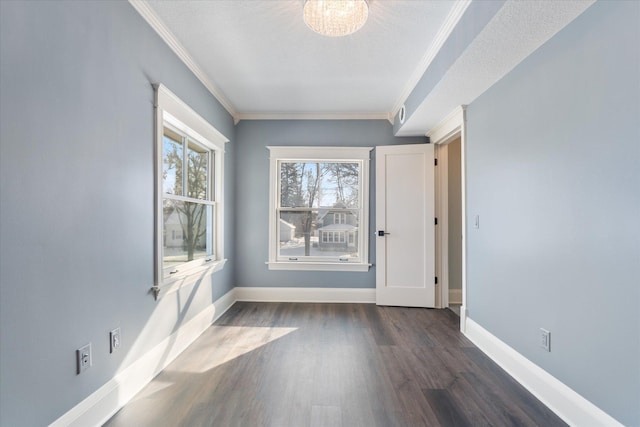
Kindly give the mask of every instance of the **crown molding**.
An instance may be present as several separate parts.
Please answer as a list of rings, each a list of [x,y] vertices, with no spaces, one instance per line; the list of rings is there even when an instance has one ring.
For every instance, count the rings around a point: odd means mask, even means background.
[[[240,113],[236,116],[238,121],[243,120],[387,120],[393,123],[389,119],[389,113],[385,112],[381,113],[292,113]]]
[[[466,105],[459,105],[435,126],[424,134],[434,143],[441,143],[447,140],[453,135],[460,130],[466,120]]]
[[[239,119],[237,118],[238,114],[229,101],[218,87],[211,81],[182,44],[178,40],[161,19],[152,9],[146,0],[128,0],[132,6],[147,22],[182,61],[190,70],[203,84],[208,90],[220,103],[233,118],[236,123]]]
[[[398,112],[418,83],[444,44],[470,4],[473,0],[458,0],[450,11],[431,44],[405,86],[400,96],[394,105],[392,111],[392,122]]]

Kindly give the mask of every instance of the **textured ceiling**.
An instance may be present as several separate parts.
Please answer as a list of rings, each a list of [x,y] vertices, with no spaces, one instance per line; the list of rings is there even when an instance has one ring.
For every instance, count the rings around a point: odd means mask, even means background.
[[[438,84],[422,101],[420,105],[407,120],[397,134],[398,136],[421,135],[438,124],[446,113],[452,111],[459,105],[468,105],[538,48],[595,2],[595,0],[565,0],[556,2],[534,1],[510,1],[505,4],[450,68]]]
[[[312,32],[302,20],[303,0],[163,1],[149,0],[148,4],[191,55],[195,61],[228,100],[235,110],[242,114],[307,113],[315,114],[330,113],[346,114],[389,113],[398,101],[404,89],[456,2],[448,1],[405,1],[371,0],[369,19],[361,30],[349,36],[337,38],[325,37]]]
[[[261,118],[385,118],[391,120],[406,99],[427,70],[433,71],[439,66],[431,61],[438,55],[447,55],[447,39],[464,13],[467,24],[474,19],[473,13],[482,13],[491,0],[472,0],[476,7],[470,8],[471,0],[369,0],[369,19],[362,29],[350,36],[334,38],[321,36],[310,30],[301,19],[304,0],[223,0],[207,1],[129,0],[237,120]],[[429,93],[419,94],[421,102],[397,130],[397,135],[423,135],[457,106],[470,103],[536,49],[591,5],[594,0],[507,0],[477,36],[447,69],[435,70],[441,76]],[[468,34],[467,27],[459,29]]]

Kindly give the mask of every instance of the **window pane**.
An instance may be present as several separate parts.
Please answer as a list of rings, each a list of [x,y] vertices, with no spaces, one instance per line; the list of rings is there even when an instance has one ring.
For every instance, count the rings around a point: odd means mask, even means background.
[[[318,209],[313,211],[303,212],[280,211],[279,227],[279,257],[303,257],[308,256],[315,257],[346,258],[359,256],[358,249],[358,211],[345,213],[345,222],[340,224],[334,223],[334,213],[329,209]]]
[[[164,194],[169,194],[182,195],[182,182],[183,154],[182,139],[180,135],[164,127],[163,140],[163,177],[162,190]]]
[[[165,199],[163,203],[163,267],[173,267],[183,263],[213,255],[213,206],[209,205]]]
[[[187,196],[192,198],[204,200],[207,199],[208,193],[209,161],[209,150],[201,147],[197,144],[190,140],[188,142],[187,155],[188,175]]]
[[[343,208],[358,208],[358,198],[360,163],[353,162],[280,162],[280,199],[281,207]]]
[[[323,183],[324,184],[322,206],[333,207],[358,208],[359,204],[358,198],[360,165],[355,162],[337,162],[333,163],[323,163],[324,176]]]

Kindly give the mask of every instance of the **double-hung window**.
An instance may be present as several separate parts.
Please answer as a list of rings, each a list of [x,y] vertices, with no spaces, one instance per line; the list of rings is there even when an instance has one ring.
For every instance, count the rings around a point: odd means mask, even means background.
[[[200,116],[162,85],[154,85],[156,92],[156,221],[155,233],[156,249],[156,276],[154,289],[157,296],[161,292],[194,282],[205,274],[220,269],[224,264],[222,232],[222,174],[225,137]]]
[[[269,269],[280,270],[367,271],[370,266],[368,262],[368,231],[369,159],[371,147],[267,147],[270,151],[270,188]]]

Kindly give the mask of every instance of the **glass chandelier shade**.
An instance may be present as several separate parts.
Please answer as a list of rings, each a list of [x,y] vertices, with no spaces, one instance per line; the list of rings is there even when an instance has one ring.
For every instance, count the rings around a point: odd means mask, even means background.
[[[303,11],[304,21],[313,31],[326,36],[334,37],[343,36],[354,33],[362,27],[368,18],[368,5],[366,0],[306,0]]]

